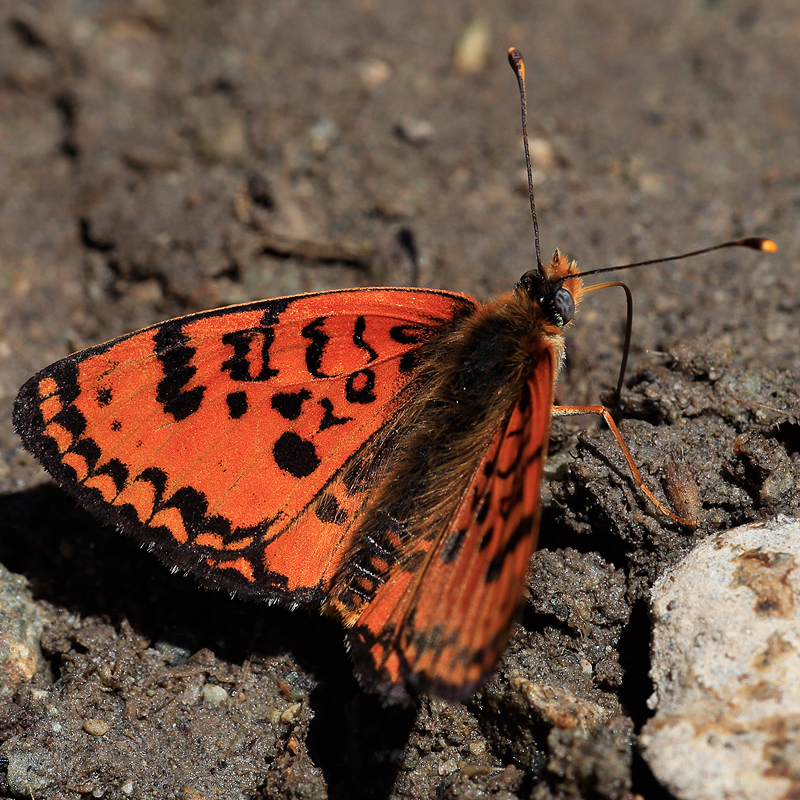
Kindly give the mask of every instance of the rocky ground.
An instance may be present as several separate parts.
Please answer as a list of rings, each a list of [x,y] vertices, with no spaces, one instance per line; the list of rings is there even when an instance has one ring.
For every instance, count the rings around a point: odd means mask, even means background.
[[[479,798],[672,797],[641,756],[637,736],[651,715],[649,593],[657,578],[700,540],[736,524],[800,511],[800,266],[799,8],[792,0],[569,3],[249,0],[208,2],[3,0],[0,9],[0,557],[0,646],[0,796],[46,798]],[[618,410],[631,452],[657,495],[699,513],[701,525],[693,532],[654,517],[633,485],[613,438],[592,421],[555,423],[539,551],[532,561],[526,605],[503,663],[482,691],[463,706],[424,698],[412,709],[385,708],[355,684],[338,625],[319,616],[241,602],[196,586],[81,510],[39,470],[13,433],[9,417],[16,390],[30,374],[69,352],[178,314],[253,299],[350,286],[415,284],[465,292],[483,300],[509,288],[533,264],[515,82],[505,57],[511,43],[526,56],[538,210],[545,253],[557,246],[586,269],[671,254],[748,234],[770,236],[780,244],[777,255],[729,251],[628,274],[636,309],[628,382]],[[569,338],[569,360],[556,394],[560,403],[594,404],[615,382],[625,322],[623,300],[611,291],[586,298]],[[800,782],[800,767],[789,759],[785,771]]]

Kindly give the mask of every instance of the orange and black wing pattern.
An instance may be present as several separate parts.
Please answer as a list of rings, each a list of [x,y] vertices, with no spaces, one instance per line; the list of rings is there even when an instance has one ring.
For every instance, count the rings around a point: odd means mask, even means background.
[[[473,466],[467,486],[451,488],[461,496],[449,521],[434,538],[422,537],[410,543],[347,635],[358,673],[365,684],[375,687],[390,700],[404,702],[417,691],[454,699],[468,698],[494,666],[505,647],[522,593],[529,561],[536,545],[540,510],[539,495],[549,435],[555,367],[553,352],[543,345],[515,406],[498,428],[487,449]]]
[[[397,396],[416,373],[420,348],[476,309],[472,299],[452,293],[409,289],[356,289],[276,299],[204,312],[165,322],[64,358],[31,378],[20,391],[14,411],[15,426],[26,446],[53,476],[86,507],[155,550],[170,565],[188,571],[210,585],[251,596],[297,603],[321,602],[353,535],[353,524],[368,488],[362,483],[347,481],[348,465],[396,412]]]

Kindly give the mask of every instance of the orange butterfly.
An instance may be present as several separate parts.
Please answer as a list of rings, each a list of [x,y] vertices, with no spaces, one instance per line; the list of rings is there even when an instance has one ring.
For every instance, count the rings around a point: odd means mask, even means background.
[[[603,406],[553,408],[554,381],[564,356],[564,333],[584,292],[576,264],[556,253],[548,264],[525,273],[513,290],[484,305],[464,295],[426,289],[386,288],[333,291],[244,304],[170,320],[67,357],[34,376],[22,388],[15,404],[14,423],[27,448],[83,505],[155,550],[170,566],[190,572],[206,584],[253,598],[319,606],[342,620],[360,679],[390,701],[403,701],[421,690],[452,698],[467,698],[494,666],[506,644],[536,541],[540,511],[539,494],[552,414],[599,413],[606,418],[624,450],[637,484],[662,511],[677,520],[645,487],[610,416]],[[524,108],[524,68],[517,51],[509,52],[519,78]],[[762,239],[737,242],[768,250]]]

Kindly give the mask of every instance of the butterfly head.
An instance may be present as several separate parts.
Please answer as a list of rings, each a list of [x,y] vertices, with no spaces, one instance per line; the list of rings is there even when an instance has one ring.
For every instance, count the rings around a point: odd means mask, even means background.
[[[526,272],[517,283],[517,291],[524,292],[533,303],[542,311],[549,322],[561,329],[571,321],[583,294],[582,284],[576,262],[571,262],[556,249],[546,268],[541,271],[536,269]]]

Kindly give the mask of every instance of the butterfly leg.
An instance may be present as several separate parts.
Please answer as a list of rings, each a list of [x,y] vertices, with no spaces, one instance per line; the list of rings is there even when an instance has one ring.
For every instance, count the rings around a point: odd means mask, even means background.
[[[646,485],[616,424],[607,408],[601,405],[595,406],[552,406],[552,416],[571,416],[587,414],[601,415],[614,435],[620,447],[627,462],[636,486],[640,489],[650,502],[659,512],[680,524],[692,528],[696,528],[698,524],[696,520],[688,519],[677,515],[660,502]]]

